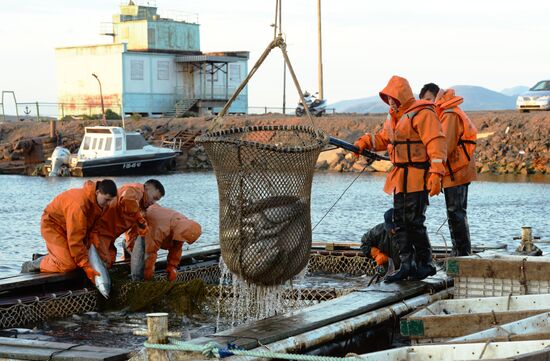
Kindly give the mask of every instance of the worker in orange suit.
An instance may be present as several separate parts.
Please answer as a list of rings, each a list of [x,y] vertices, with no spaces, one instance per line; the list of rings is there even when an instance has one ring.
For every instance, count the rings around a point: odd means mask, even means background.
[[[148,230],[147,222],[144,216],[146,209],[162,198],[165,194],[164,186],[157,179],[149,179],[144,184],[136,183],[125,184],[118,189],[117,199],[98,221],[91,234],[92,242],[96,247],[100,256],[109,268],[116,259],[117,250],[114,244],[118,237],[131,229],[137,234],[145,235]],[[126,245],[131,251],[133,244]]]
[[[468,187],[471,181],[476,180],[475,152],[477,133],[475,126],[459,105],[463,103],[463,98],[455,95],[455,91],[451,89],[444,90],[432,82],[422,88],[420,94],[421,99],[435,102],[437,110],[447,142],[447,158],[445,174],[443,181],[443,185],[446,204],[448,221],[452,242],[452,256],[466,256],[471,254],[471,244],[467,214]]]
[[[88,238],[90,231],[96,222],[108,207],[110,202],[117,196],[117,189],[115,183],[111,180],[106,179],[101,181],[86,181],[83,187],[68,190],[60,194],[45,208],[41,220],[41,232],[47,246],[48,254],[35,260],[26,262],[22,265],[22,272],[68,272],[78,268],[82,268],[90,280],[94,283],[94,277],[99,274],[90,264],[88,257],[88,251],[89,243]]]
[[[429,203],[427,195],[434,196],[441,192],[442,178],[445,174],[446,146],[444,135],[433,103],[423,100],[415,100],[408,80],[394,75],[379,95],[391,108],[382,130],[376,134],[365,134],[354,143],[361,150],[368,149],[374,151],[387,150],[394,166],[387,177],[384,189],[388,194],[393,194],[394,221],[396,225],[396,240],[400,250],[399,256],[401,263],[399,270],[385,278],[385,282],[389,283],[408,278],[423,279],[436,273],[435,267],[432,262],[430,242],[424,225],[426,208]]]
[[[138,236],[136,232],[128,232],[126,237],[135,237],[129,240],[134,246],[132,253],[132,279],[137,280],[143,278],[146,280],[152,280],[155,269],[155,264],[157,257],[157,252],[161,249],[168,250],[166,272],[169,281],[175,281],[177,277],[177,269],[181,259],[183,243],[192,244],[198,239],[202,232],[201,227],[198,223],[187,218],[177,211],[156,204],[147,208],[146,217],[149,232],[144,236]]]

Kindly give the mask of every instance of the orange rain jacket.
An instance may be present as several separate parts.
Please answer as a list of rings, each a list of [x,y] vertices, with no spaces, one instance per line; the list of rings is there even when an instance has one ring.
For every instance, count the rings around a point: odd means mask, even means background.
[[[391,109],[381,131],[374,135],[366,134],[359,139],[371,138],[372,150],[377,151],[388,150],[390,159],[394,166],[387,177],[384,189],[387,194],[420,191],[426,189],[426,181],[428,173],[436,173],[442,176],[446,173],[443,163],[446,159],[446,145],[440,122],[435,111],[434,103],[421,100],[415,100],[410,86],[407,80],[397,76],[393,76],[384,89],[380,92],[380,96],[385,103],[389,104],[388,96],[394,99],[400,104],[396,113]]]
[[[149,231],[145,236],[145,254],[144,279],[149,281],[153,276],[158,249],[164,249],[169,251],[167,258],[167,272],[171,269],[175,270],[179,265],[182,253],[183,242],[190,244],[194,243],[202,233],[201,226],[196,222],[187,218],[177,211],[154,204],[147,209],[146,215]],[[134,245],[137,236],[137,232],[127,232],[127,241]],[[137,226],[134,226],[134,231]]]
[[[60,194],[45,208],[41,220],[41,232],[47,246],[48,254],[42,260],[40,264],[40,272],[66,272],[90,266],[88,258],[88,237],[91,229],[103,212],[97,203],[96,190],[96,181],[85,181],[83,188],[70,189]]]
[[[477,130],[475,126],[459,105],[463,103],[463,98],[455,95],[454,89],[449,89],[444,92],[442,96],[436,100],[436,109],[438,113],[447,142],[447,158],[445,176],[443,180],[443,187],[448,188],[468,183],[476,178],[476,171],[474,154],[476,145],[477,134]]]
[[[147,233],[147,223],[143,215],[145,211],[146,193],[143,184],[135,183],[122,185],[118,190],[117,200],[111,204],[109,208],[97,222],[92,232],[91,241],[95,245],[102,260],[110,267],[116,259],[117,250],[114,244],[117,238],[125,232],[131,229],[136,224],[135,232],[143,234]],[[133,249],[133,242],[131,245]]]

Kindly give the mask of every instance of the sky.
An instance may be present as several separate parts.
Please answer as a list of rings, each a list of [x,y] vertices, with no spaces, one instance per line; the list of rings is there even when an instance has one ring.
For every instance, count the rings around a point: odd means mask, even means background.
[[[550,47],[548,43],[550,32],[550,1],[466,0],[459,1],[363,0],[322,0],[322,14],[324,93],[329,103],[377,95],[393,74],[407,78],[416,93],[425,83],[434,82],[445,88],[454,85],[478,85],[497,91],[518,85],[533,86],[538,80],[550,78]],[[0,0],[0,31],[2,42],[0,61],[0,90],[14,90],[19,102],[56,102],[56,75],[54,47],[109,43],[112,38],[99,35],[101,22],[109,22],[118,11],[121,0]],[[197,13],[200,25],[202,51],[250,51],[249,69],[273,38],[274,0],[151,0],[159,9]],[[286,38],[290,59],[303,89],[312,92],[318,91],[317,0],[283,0],[283,32]],[[283,60],[279,50],[275,49],[251,81],[249,88],[249,106],[281,107],[283,95]],[[287,106],[293,106],[299,98],[295,89],[287,77]]]

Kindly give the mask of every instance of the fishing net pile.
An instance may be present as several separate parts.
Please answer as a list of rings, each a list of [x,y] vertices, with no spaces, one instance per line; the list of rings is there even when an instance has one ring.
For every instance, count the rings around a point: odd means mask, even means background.
[[[326,135],[310,127],[296,126],[253,126],[208,133],[197,138],[196,143],[203,145],[211,161],[217,177],[220,207],[220,243],[222,256],[227,266],[232,272],[248,282],[268,286],[280,284],[298,274],[308,263],[311,241],[310,196],[315,163],[321,150],[327,143]]]

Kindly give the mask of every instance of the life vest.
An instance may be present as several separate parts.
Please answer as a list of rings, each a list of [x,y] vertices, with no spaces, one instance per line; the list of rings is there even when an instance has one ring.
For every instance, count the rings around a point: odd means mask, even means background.
[[[413,118],[422,111],[429,111],[436,112],[433,103],[425,101],[417,101],[412,110],[402,115],[393,128],[392,123],[392,119],[390,114],[385,124],[390,143],[388,145],[388,151],[392,164],[397,167],[404,169],[403,191],[407,193],[407,184],[408,168],[413,167],[425,170],[425,176],[427,175],[430,164],[430,160],[427,154],[427,150],[418,133],[413,126]]]
[[[457,107],[454,107],[443,110],[440,114],[441,117],[446,113],[453,113],[457,115],[462,123],[464,131],[458,141],[457,147],[455,149],[452,153],[447,155],[446,168],[446,176],[450,176],[452,181],[454,178],[454,173],[468,166],[473,157],[476,148],[477,130],[475,126],[463,110]]]

